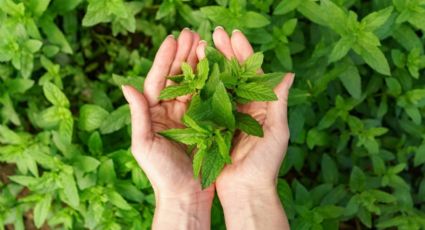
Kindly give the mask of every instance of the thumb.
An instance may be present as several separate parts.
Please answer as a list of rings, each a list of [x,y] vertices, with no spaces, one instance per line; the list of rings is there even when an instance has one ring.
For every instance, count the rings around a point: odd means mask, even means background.
[[[293,73],[287,73],[281,83],[275,87],[274,91],[278,98],[278,100],[269,103],[267,110],[267,118],[265,122],[265,125],[270,128],[275,128],[281,130],[284,128],[288,128],[287,111],[287,103],[289,91],[291,87],[294,80],[295,74]]]
[[[136,149],[140,146],[145,142],[150,140],[153,138],[152,127],[149,108],[148,103],[143,94],[142,94],[136,89],[131,86],[123,85],[122,90],[125,98],[129,104],[131,113],[132,132],[131,137],[132,135],[132,150]]]

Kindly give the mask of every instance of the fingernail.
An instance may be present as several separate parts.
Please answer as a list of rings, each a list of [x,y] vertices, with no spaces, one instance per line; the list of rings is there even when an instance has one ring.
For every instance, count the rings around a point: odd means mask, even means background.
[[[295,75],[295,73],[291,73],[291,76],[288,83],[288,88],[290,89],[291,88],[294,81]]]
[[[236,32],[242,32],[240,30],[236,29],[235,28],[232,32],[232,34]]]
[[[121,88],[124,96],[127,101],[129,100],[128,89],[129,88],[125,85],[121,85]]]
[[[173,34],[171,34],[166,37],[168,38],[175,38]]]
[[[198,44],[202,44],[200,43],[207,45],[207,41],[203,40],[200,40]]]
[[[182,30],[185,31],[183,30],[192,31],[187,27],[186,27]]]
[[[216,26],[218,27],[215,27],[214,31],[217,31],[215,30],[220,29],[224,30],[225,29],[221,26]]]

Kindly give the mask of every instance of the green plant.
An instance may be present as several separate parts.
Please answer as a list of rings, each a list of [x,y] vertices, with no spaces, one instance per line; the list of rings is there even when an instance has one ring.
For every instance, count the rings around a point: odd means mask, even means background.
[[[22,229],[47,225],[53,228],[78,229],[149,229],[155,204],[152,188],[130,153],[130,116],[119,86],[130,83],[140,90],[158,46],[169,32],[176,35],[181,28],[190,27],[211,43],[211,30],[218,25],[225,26],[228,32],[236,28],[242,30],[253,44],[255,50],[264,54],[263,70],[267,72],[294,71],[297,76],[289,97],[289,123],[292,139],[279,175],[278,191],[293,229],[336,229],[354,226],[358,229],[372,228],[425,229],[425,131],[423,123],[425,100],[424,80],[425,0],[377,0],[371,1],[349,0],[195,0],[191,1],[121,0],[84,1],[80,0],[0,0],[0,228]],[[212,223],[214,229],[223,229],[224,223],[219,202],[214,201]]]
[[[234,134],[237,129],[251,135],[262,137],[263,133],[261,125],[251,116],[237,111],[236,106],[241,103],[245,104],[254,101],[272,101],[278,99],[272,89],[282,80],[283,73],[261,74],[256,73],[260,70],[264,58],[262,53],[255,53],[240,65],[236,59],[227,60],[223,55],[213,48],[207,46],[205,59],[201,60],[197,66],[197,72],[193,73],[192,66],[183,62],[181,75],[168,77],[179,84],[167,87],[161,91],[160,99],[171,99],[188,94],[192,95],[192,101],[182,119],[187,128],[181,129],[171,129],[158,132],[163,136],[190,146],[188,151],[192,151],[196,148],[193,159],[193,173],[196,178],[201,174],[201,183],[203,188],[210,186],[215,180],[226,163],[231,164],[230,152]]]

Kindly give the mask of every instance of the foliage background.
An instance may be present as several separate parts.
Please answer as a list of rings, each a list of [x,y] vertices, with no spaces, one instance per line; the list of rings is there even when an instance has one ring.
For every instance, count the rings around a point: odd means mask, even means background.
[[[0,182],[0,229],[48,228],[82,229],[149,229],[152,220],[154,200],[152,187],[129,153],[130,129],[129,110],[123,99],[120,84],[134,84],[140,89],[158,46],[169,32],[176,35],[185,26],[200,33],[205,40],[211,41],[211,30],[219,24],[230,32],[237,28],[246,33],[256,50],[265,52],[265,71],[294,71],[297,77],[289,99],[290,146],[279,175],[278,190],[293,229],[359,229],[372,228],[425,229],[425,139],[423,122],[425,101],[424,76],[425,0],[376,0],[372,1],[350,0],[250,0],[197,0],[135,1],[113,0],[0,0]],[[219,202],[215,199],[212,216],[213,229],[225,229]]]

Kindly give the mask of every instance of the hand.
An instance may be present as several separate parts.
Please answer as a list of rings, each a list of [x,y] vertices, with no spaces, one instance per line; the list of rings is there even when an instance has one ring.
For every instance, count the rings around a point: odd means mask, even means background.
[[[241,133],[235,137],[231,154],[232,164],[226,165],[216,182],[216,189],[224,210],[228,229],[243,229],[260,227],[266,229],[289,229],[287,222],[276,191],[276,179],[287,149],[289,137],[289,132],[287,118],[287,97],[294,78],[294,74],[286,74],[284,80],[274,89],[279,100],[271,102],[254,102],[238,107],[238,111],[252,115],[263,127],[264,133],[264,138],[256,137]],[[243,34],[237,30],[233,32],[231,38],[227,34],[222,27],[217,27],[212,35],[216,48],[228,58],[235,58],[241,63],[253,54],[253,49]],[[198,59],[205,58],[204,50],[205,44],[201,44],[197,49]],[[254,217],[264,215],[258,220]],[[244,212],[249,212],[244,218]]]
[[[195,180],[192,171],[192,163],[190,158],[187,154],[184,146],[159,136],[156,132],[167,129],[183,127],[181,119],[188,105],[189,97],[180,97],[174,100],[164,101],[158,101],[161,89],[173,83],[165,77],[180,73],[181,62],[186,62],[194,67],[197,63],[196,49],[200,39],[199,35],[185,28],[181,33],[177,41],[171,35],[166,38],[157,52],[153,65],[146,78],[144,85],[144,94],[140,93],[131,86],[123,86],[123,93],[130,106],[132,123],[132,152],[135,158],[148,177],[154,189],[157,205],[154,218],[153,229],[191,229],[209,229],[211,204],[214,196],[214,186],[202,191],[199,179]]]

